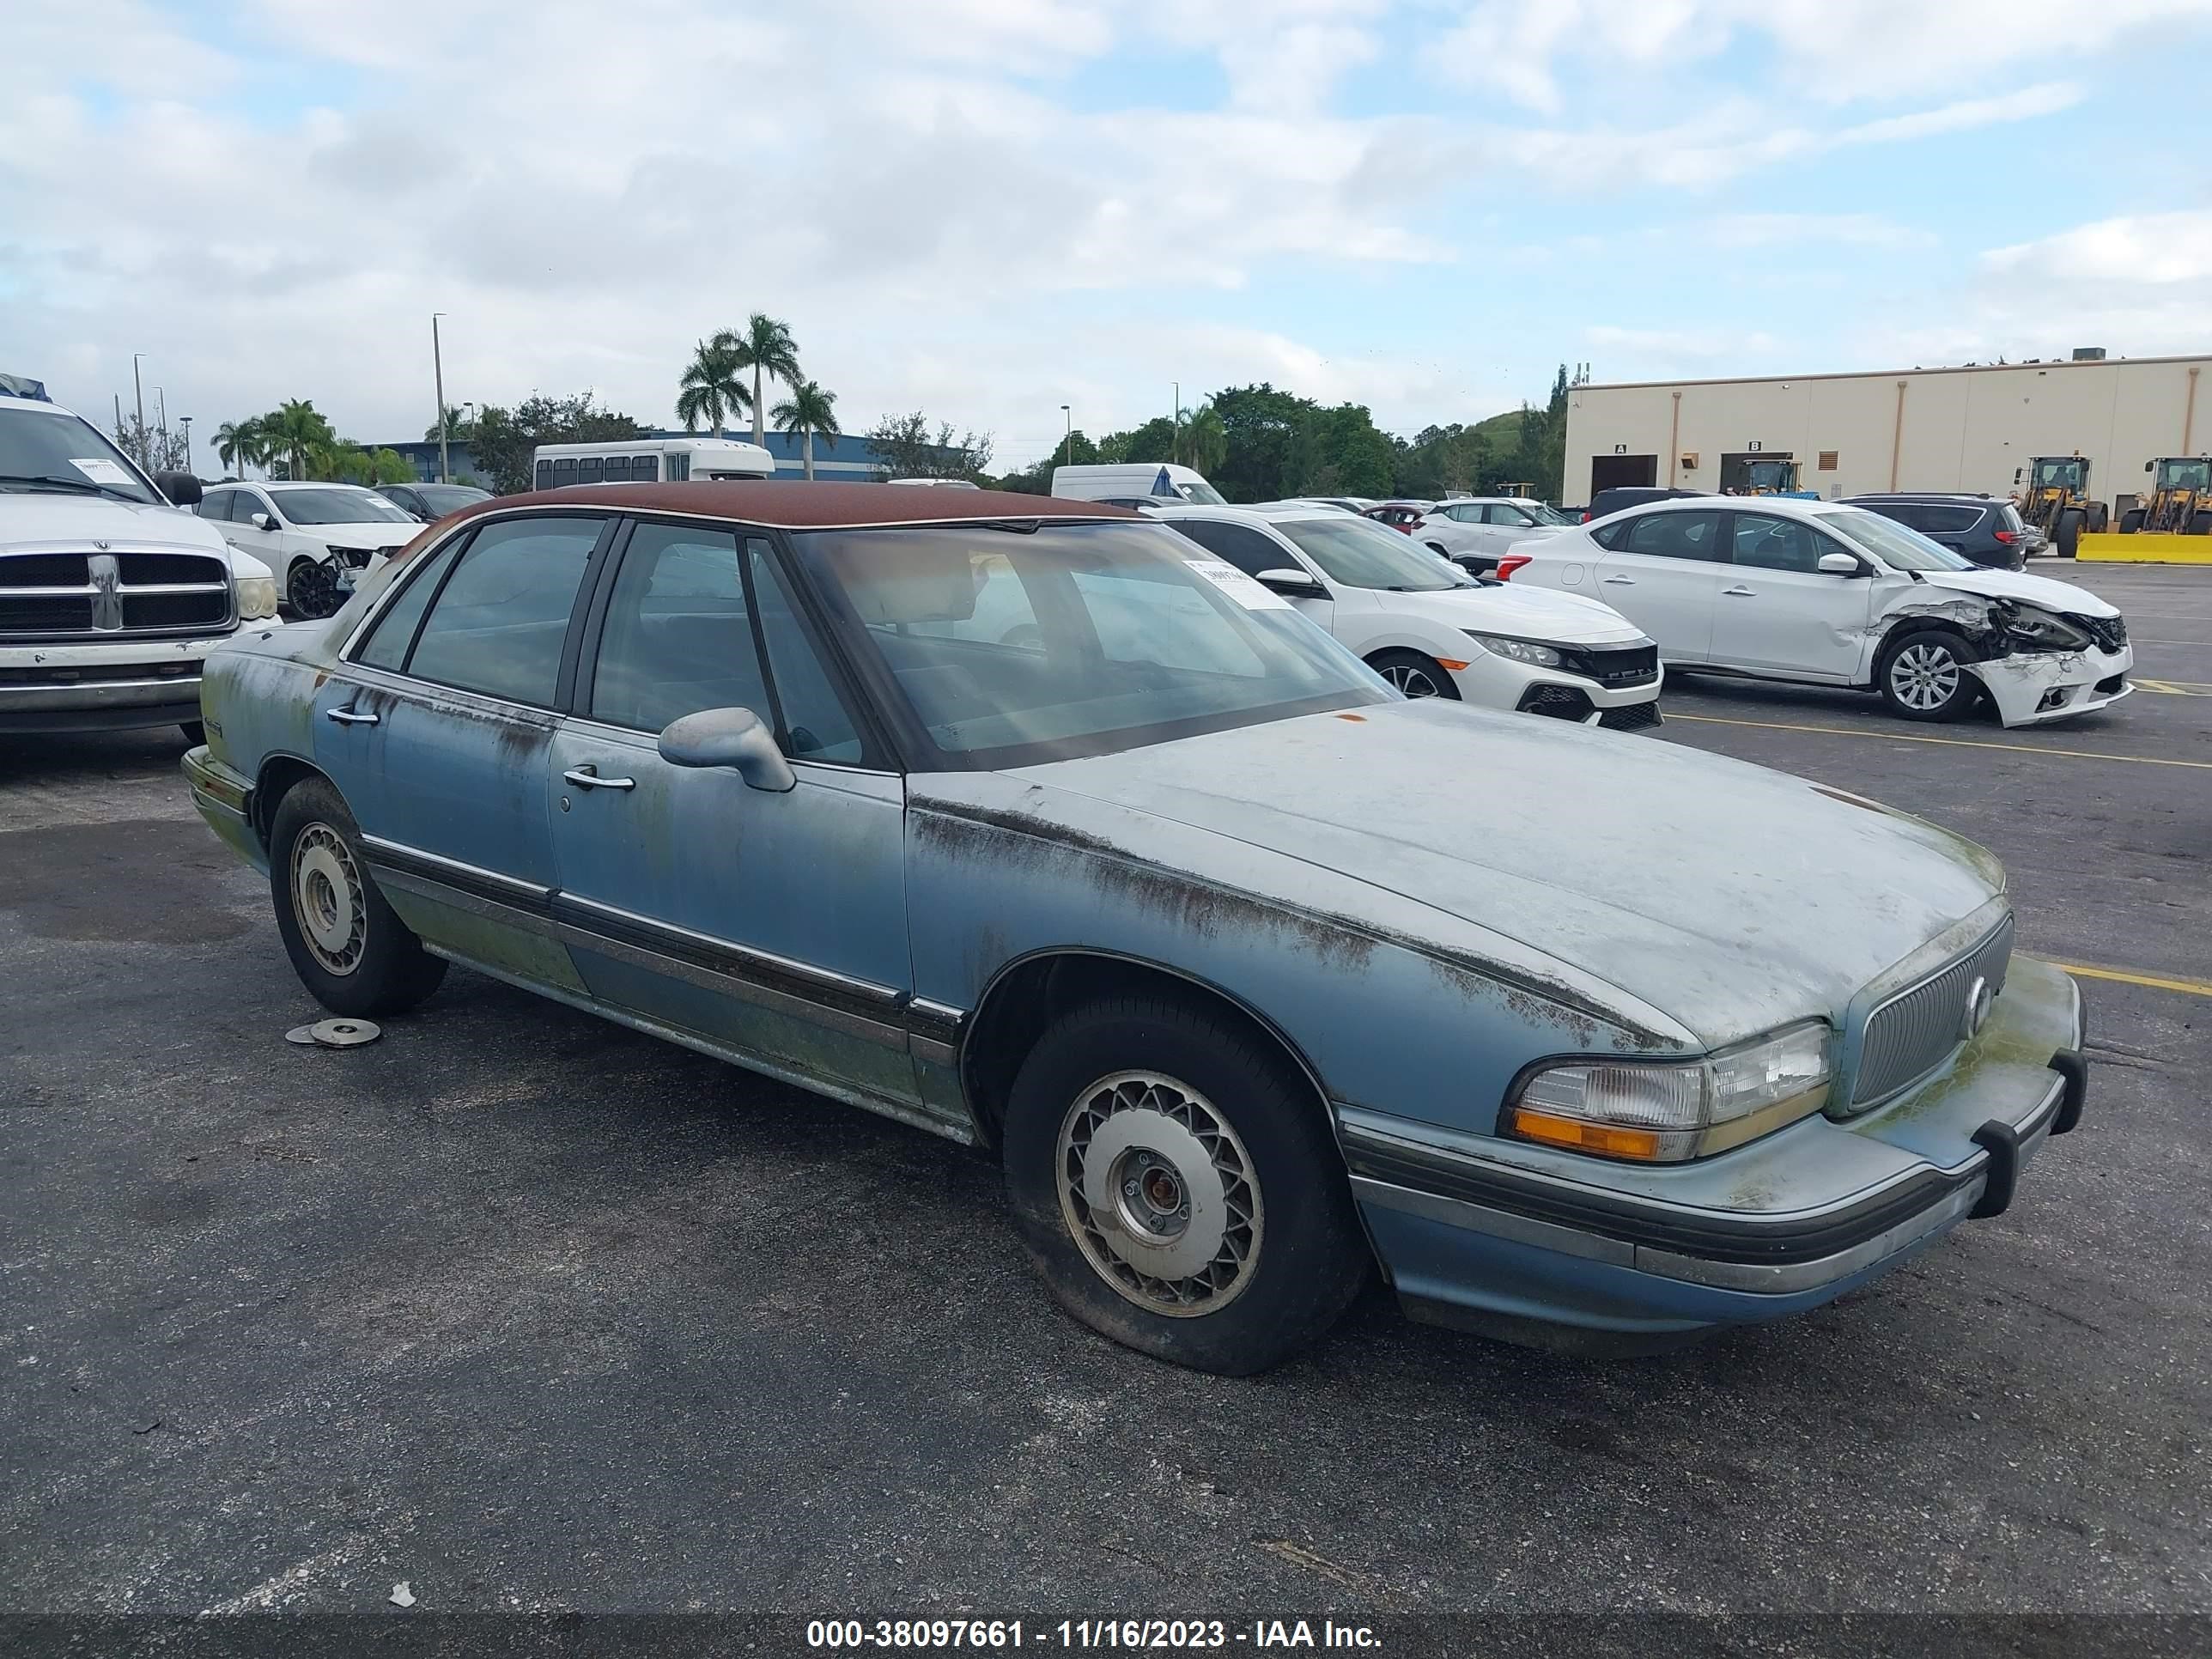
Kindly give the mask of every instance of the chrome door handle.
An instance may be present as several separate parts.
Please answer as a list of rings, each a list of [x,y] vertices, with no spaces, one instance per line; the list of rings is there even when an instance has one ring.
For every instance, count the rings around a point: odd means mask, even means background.
[[[1612,585],[1635,585],[1634,579],[1616,574],[1601,578],[1601,583]]]
[[[380,715],[374,712],[361,713],[352,709],[334,707],[326,710],[326,718],[332,721],[344,725],[374,725],[380,723]]]
[[[1729,596],[1743,596],[1756,597],[1756,591],[1740,585],[1723,590],[1723,594]]]
[[[601,788],[625,791],[636,787],[635,780],[629,777],[614,778],[599,776],[593,766],[587,765],[563,772],[564,781],[579,787],[589,789]]]

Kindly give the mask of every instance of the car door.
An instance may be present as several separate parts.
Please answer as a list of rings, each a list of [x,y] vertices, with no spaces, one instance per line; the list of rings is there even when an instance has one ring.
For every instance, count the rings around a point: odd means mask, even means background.
[[[1817,567],[1825,553],[1850,553],[1841,543],[1801,520],[1737,511],[1728,514],[1730,556],[1714,609],[1710,659],[1715,664],[1841,684],[1856,678],[1875,585],[1863,575],[1844,576],[1822,572]],[[1863,573],[1864,561],[1850,554]]]
[[[1663,662],[1691,665],[1708,660],[1711,643],[1715,606],[1726,568],[1720,511],[1662,509],[1620,519],[1599,527],[1593,537],[1606,551],[1597,563],[1594,596],[1632,619],[1658,643]]]
[[[233,489],[222,533],[229,545],[258,559],[275,574],[280,599],[286,596],[286,560],[283,557],[281,521],[264,493],[249,486]],[[265,515],[270,528],[264,528],[252,522],[254,514]]]
[[[1172,527],[1245,574],[1256,577],[1269,570],[1291,570],[1309,575],[1322,591],[1322,595],[1289,595],[1291,605],[1327,631],[1336,631],[1339,592],[1298,552],[1274,537],[1244,523],[1179,516],[1166,520]]]
[[[553,926],[549,906],[557,879],[548,804],[549,766],[566,678],[572,672],[587,574],[616,522],[611,515],[524,515],[477,524],[440,546],[400,585],[313,701],[313,755],[353,811],[377,880],[403,919],[429,942],[495,973],[575,993],[586,988]]]
[[[830,1085],[902,1116],[924,1110],[902,1021],[912,981],[905,921],[902,777],[855,719],[856,699],[834,678],[769,539],[721,526],[641,520],[633,525],[596,605],[569,713],[553,739],[550,817],[560,875],[556,914],[579,969],[594,997],[768,1070]],[[734,769],[677,766],[661,757],[658,735],[674,720],[706,710],[744,708],[775,732],[794,782],[787,791],[756,787]]]

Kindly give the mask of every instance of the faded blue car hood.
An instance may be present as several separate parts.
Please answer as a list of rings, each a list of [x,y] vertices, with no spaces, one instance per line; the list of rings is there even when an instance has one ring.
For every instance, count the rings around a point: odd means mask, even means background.
[[[1358,888],[1418,905],[1510,939],[1662,1010],[1706,1042],[1722,1042],[1808,1014],[1839,1012],[1862,986],[1988,902],[2003,884],[1995,859],[1962,837],[1790,775],[1658,740],[1424,700],[1289,720],[1000,775],[1023,791],[1023,810],[1078,830],[1097,830],[1126,854],[1219,878],[1239,866],[1212,837],[1280,854],[1331,875],[1322,908],[1342,915]],[[1120,808],[1164,821],[1151,836]],[[1169,823],[1207,833],[1197,838],[1168,830]]]

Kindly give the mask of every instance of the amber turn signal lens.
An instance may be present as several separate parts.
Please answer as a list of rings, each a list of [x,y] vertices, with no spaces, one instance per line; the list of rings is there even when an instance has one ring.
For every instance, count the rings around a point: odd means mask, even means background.
[[[1653,1160],[1660,1157],[1661,1135],[1656,1131],[1589,1122],[1521,1108],[1514,1109],[1512,1127],[1516,1133],[1529,1139],[1575,1150],[1624,1158]]]
[[[1441,658],[1437,659],[1440,666],[1453,672],[1464,672],[1469,665],[1469,662],[1463,660],[1456,660]]]

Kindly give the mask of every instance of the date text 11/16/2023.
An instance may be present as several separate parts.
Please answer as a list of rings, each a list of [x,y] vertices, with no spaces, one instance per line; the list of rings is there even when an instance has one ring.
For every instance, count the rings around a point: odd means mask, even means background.
[[[814,1649],[961,1649],[988,1650],[1033,1647],[1082,1650],[1218,1649],[1238,1645],[1256,1649],[1374,1649],[1381,1644],[1371,1627],[1303,1620],[1255,1620],[1246,1628],[1218,1620],[1167,1620],[1132,1618],[1048,1622],[975,1619],[810,1620],[806,1629],[807,1644]]]

